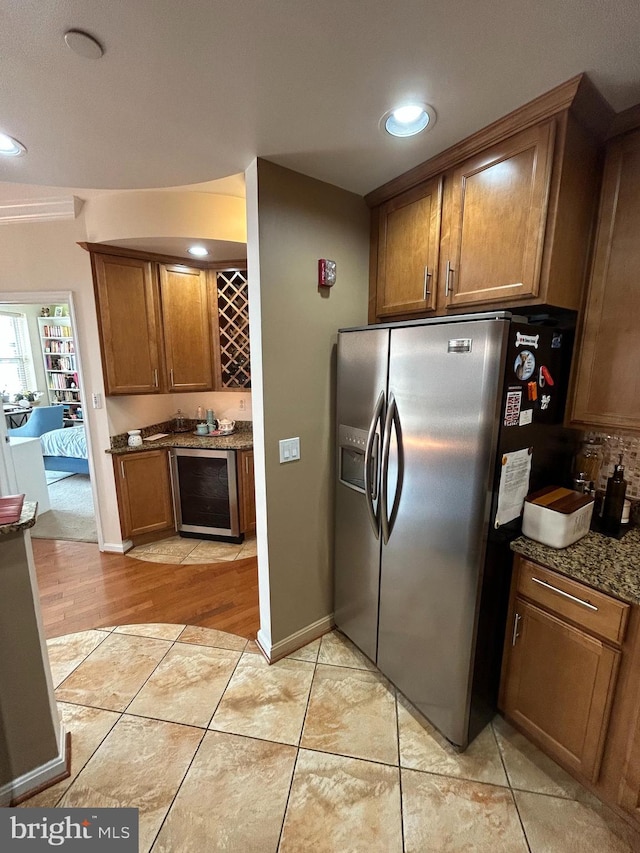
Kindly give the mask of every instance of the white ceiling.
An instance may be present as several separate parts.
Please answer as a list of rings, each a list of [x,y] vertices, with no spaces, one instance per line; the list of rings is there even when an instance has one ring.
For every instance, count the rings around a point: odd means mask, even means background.
[[[0,181],[61,187],[127,189],[188,185],[240,173],[258,155],[359,193],[367,192],[583,70],[618,112],[640,101],[640,2],[636,0],[383,0],[115,0],[22,0],[0,4],[0,129],[27,145],[27,156],[1,161]],[[392,140],[379,129],[378,120],[386,110],[411,96],[433,105],[439,118],[431,131],[413,140]],[[69,28],[85,29],[101,41],[106,51],[101,60],[86,60],[68,50],[62,36]],[[5,198],[19,189],[2,187]]]

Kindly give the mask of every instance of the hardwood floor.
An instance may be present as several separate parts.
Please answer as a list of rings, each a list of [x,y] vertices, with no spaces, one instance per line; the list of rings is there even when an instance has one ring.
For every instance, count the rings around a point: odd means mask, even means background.
[[[134,623],[163,622],[186,624],[219,629],[254,639],[259,626],[257,571],[257,559],[253,557],[240,560],[198,565],[172,565],[139,561],[122,555],[101,553],[95,544],[65,541],[32,539],[45,632],[47,638],[93,628]]]

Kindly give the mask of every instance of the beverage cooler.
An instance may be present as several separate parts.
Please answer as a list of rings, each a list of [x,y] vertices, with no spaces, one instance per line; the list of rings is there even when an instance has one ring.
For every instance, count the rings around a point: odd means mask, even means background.
[[[180,535],[241,543],[245,537],[240,533],[236,466],[236,453],[232,450],[217,450],[182,448],[173,448],[170,455],[172,488],[177,529]]]

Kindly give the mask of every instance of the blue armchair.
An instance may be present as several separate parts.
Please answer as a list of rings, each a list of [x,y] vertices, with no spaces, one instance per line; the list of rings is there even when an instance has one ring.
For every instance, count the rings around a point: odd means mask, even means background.
[[[33,408],[30,416],[27,422],[23,426],[7,430],[10,437],[39,437],[44,433],[56,429],[63,428],[63,417],[64,405],[56,405]]]

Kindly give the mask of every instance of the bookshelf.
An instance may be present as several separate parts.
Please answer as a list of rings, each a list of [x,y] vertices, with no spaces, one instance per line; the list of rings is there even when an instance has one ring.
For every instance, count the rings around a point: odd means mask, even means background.
[[[75,338],[70,316],[63,317],[38,317],[38,323],[47,385],[48,405],[64,404],[64,426],[70,426],[83,424],[83,413],[76,361]]]

